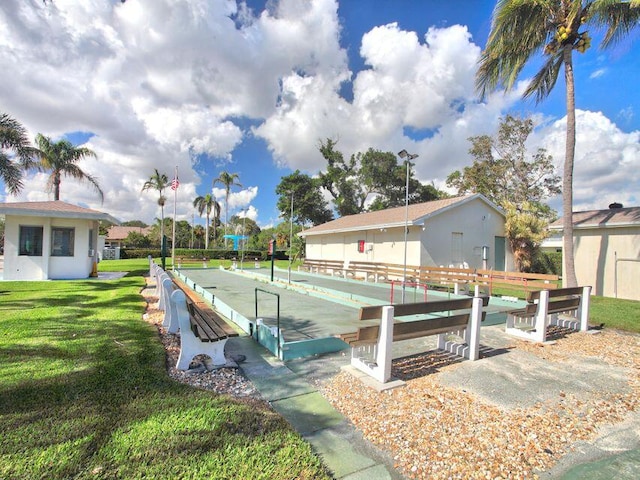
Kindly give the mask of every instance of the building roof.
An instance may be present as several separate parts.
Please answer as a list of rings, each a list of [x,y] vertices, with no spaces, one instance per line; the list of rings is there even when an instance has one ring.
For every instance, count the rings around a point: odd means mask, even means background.
[[[483,201],[502,215],[505,215],[497,206],[480,194],[473,194],[459,197],[455,197],[417,204],[409,205],[407,210],[404,206],[345,216],[337,219],[311,228],[299,233],[300,236],[315,235],[383,228],[400,227],[404,226],[408,215],[408,225],[415,225],[424,223],[429,218],[477,199]]]
[[[106,240],[114,241],[117,240],[122,240],[126,239],[129,233],[133,232],[138,233],[142,235],[147,235],[151,232],[151,227],[122,226],[111,226],[107,231]]]
[[[599,228],[613,228],[635,226],[640,226],[640,207],[629,207],[627,208],[618,208],[577,212],[573,212],[573,221],[574,229]],[[562,217],[549,225],[549,230],[562,230]]]
[[[18,202],[0,203],[0,214],[22,216],[39,216],[59,218],[67,218],[97,220],[106,220],[113,223],[120,223],[117,219],[106,213],[91,209],[86,208],[60,201],[44,201],[42,202]]]

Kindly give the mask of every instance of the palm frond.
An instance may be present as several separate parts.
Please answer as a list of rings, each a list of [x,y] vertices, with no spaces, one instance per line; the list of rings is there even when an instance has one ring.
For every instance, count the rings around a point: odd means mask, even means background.
[[[627,1],[613,0],[595,0],[589,7],[589,23],[598,28],[605,29],[605,34],[600,46],[603,50],[617,43],[640,25],[640,0]]]
[[[555,54],[548,57],[546,62],[533,78],[527,87],[523,95],[524,98],[528,98],[535,95],[535,102],[538,103],[548,96],[553,89],[556,83],[558,75],[563,64],[562,49]]]
[[[492,30],[485,49],[481,55],[478,71],[476,77],[476,88],[481,98],[485,98],[488,93],[501,86],[507,90],[511,89],[515,83],[522,69],[531,57],[542,50],[555,29],[554,24],[553,9],[550,0],[500,0],[495,7],[492,23]]]

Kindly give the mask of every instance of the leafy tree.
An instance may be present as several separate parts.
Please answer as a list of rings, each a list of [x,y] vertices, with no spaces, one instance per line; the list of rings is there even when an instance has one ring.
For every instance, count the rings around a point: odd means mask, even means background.
[[[202,216],[203,212],[206,212],[206,224],[205,245],[205,249],[209,249],[209,229],[211,212],[213,212],[214,216],[214,240],[216,236],[216,219],[220,214],[220,205],[210,193],[203,196],[199,196],[194,200],[193,205],[198,211],[199,215]]]
[[[229,200],[231,189],[231,187],[235,186],[242,187],[242,185],[238,182],[239,176],[237,173],[230,173],[223,170],[218,177],[212,181],[214,187],[217,183],[221,183],[225,189],[225,234],[227,233],[228,215]],[[227,240],[225,237],[225,247],[227,244]]]
[[[7,114],[3,112],[0,116],[0,177],[4,181],[6,189],[10,194],[14,195],[20,192],[23,187],[22,176],[23,170],[33,166],[33,159],[36,155],[36,151],[30,144],[26,130],[22,124]],[[17,163],[13,160],[17,158]]]
[[[164,206],[166,203],[166,199],[164,192],[169,184],[167,175],[163,173],[162,174],[156,169],[154,169],[154,173],[144,184],[142,188],[142,192],[149,190],[157,190],[159,195],[157,202],[161,208],[160,231],[160,245],[162,245],[162,240],[164,237]]]
[[[518,205],[528,202],[535,206],[538,212],[553,212],[542,203],[549,197],[560,193],[559,183],[561,178],[555,174],[552,158],[544,149],[540,148],[532,155],[527,154],[526,141],[533,130],[533,122],[529,119],[524,120],[508,115],[501,121],[496,137],[485,135],[468,138],[472,145],[469,152],[474,158],[473,164],[462,171],[456,171],[447,176],[447,186],[457,189],[458,194],[480,193],[496,204],[505,207],[508,202]]]
[[[131,221],[126,221],[121,223],[120,225],[122,226],[135,227],[144,228],[148,226],[147,224],[140,220],[129,220]]]
[[[65,139],[54,142],[48,137],[38,134],[36,140],[40,158],[35,167],[41,171],[51,173],[47,182],[47,191],[53,191],[55,201],[60,200],[60,188],[61,180],[63,176],[69,177],[89,184],[96,190],[102,202],[104,199],[104,194],[100,187],[96,178],[83,171],[77,164],[81,160],[87,157],[96,157],[95,152],[85,147],[75,147],[72,143]]]
[[[328,139],[320,143],[319,150],[327,161],[327,170],[319,175],[321,186],[325,188],[333,198],[336,209],[340,216],[360,213],[366,210],[365,204],[370,201],[369,210],[377,210],[404,205],[406,200],[406,164],[398,164],[396,155],[390,152],[384,152],[370,148],[365,152],[352,155],[349,161],[345,161],[343,154],[335,149],[336,141]],[[433,186],[426,186],[414,178],[414,169],[409,169],[409,203],[414,204],[447,196],[439,191]]]
[[[239,235],[251,236],[259,234],[261,230],[257,223],[253,219],[242,217],[238,215],[234,215],[229,221],[229,226],[231,230],[234,234]]]
[[[548,235],[547,226],[547,221],[538,215],[538,208],[527,201],[518,206],[510,202],[506,202],[504,206],[506,210],[506,214],[505,233],[513,252],[515,265],[518,271],[529,272],[538,253],[542,242]]]
[[[142,234],[138,232],[132,231],[127,236],[125,239],[125,244],[127,247],[138,248],[147,248],[151,246],[152,242],[150,238],[146,235]]]
[[[276,192],[279,196],[277,203],[277,207],[280,212],[281,217],[289,221],[291,216],[291,202],[293,193],[293,222],[302,225],[309,223],[313,225],[318,225],[332,220],[333,216],[327,202],[323,197],[320,189],[321,187],[320,181],[300,172],[298,169],[290,175],[281,178],[280,182],[276,188]]]
[[[204,239],[206,234],[205,232],[205,228],[200,225],[196,225],[194,228],[194,238],[195,236],[194,248],[202,248],[203,240]]]
[[[534,1],[510,0],[498,0],[493,13],[491,32],[485,49],[480,58],[476,81],[477,88],[482,98],[502,85],[508,91],[514,86],[523,68],[532,58],[537,59],[539,54],[544,55],[544,64],[534,76],[524,92],[524,98],[534,96],[537,103],[546,98],[555,86],[560,71],[563,67],[566,91],[567,126],[562,191],[563,217],[564,281],[567,286],[577,286],[574,257],[572,212],[573,206],[573,175],[576,134],[575,105],[575,89],[573,69],[573,51],[585,52],[590,46],[589,27],[606,29],[601,45],[602,49],[609,47],[638,27],[640,16],[640,0],[538,0]]]

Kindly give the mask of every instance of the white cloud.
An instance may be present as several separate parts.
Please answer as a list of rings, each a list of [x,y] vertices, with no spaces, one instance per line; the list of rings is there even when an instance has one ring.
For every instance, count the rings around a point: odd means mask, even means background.
[[[495,132],[500,116],[517,105],[523,82],[510,94],[495,93],[479,104],[473,85],[479,49],[465,26],[431,27],[424,34],[402,30],[396,23],[373,27],[362,37],[359,52],[368,68],[355,74],[350,71],[346,50],[340,44],[341,28],[337,0],[269,0],[265,12],[252,12],[245,4],[230,0],[137,0],[124,3],[92,0],[57,0],[53,2],[6,0],[0,2],[0,66],[6,73],[0,95],[2,110],[18,118],[34,136],[39,131],[53,137],[79,130],[95,133],[87,145],[98,153],[98,160],[86,159],[79,166],[99,180],[106,197],[102,206],[92,190],[72,180],[63,179],[62,199],[102,209],[124,220],[136,218],[149,222],[160,215],[154,192],[139,191],[155,168],[171,177],[177,165],[181,182],[177,198],[177,218],[190,220],[202,171],[210,174],[211,162],[194,163],[194,155],[207,152],[216,163],[230,162],[235,150],[249,134],[265,140],[277,164],[315,174],[326,166],[317,148],[319,140],[329,137],[339,140],[338,147],[346,156],[372,148],[395,151],[404,148],[419,155],[415,166],[418,179],[443,187],[447,174],[470,164],[468,136]],[[616,197],[619,191],[637,191],[638,132],[625,134],[600,113],[580,112],[576,166],[576,205],[599,206]],[[245,207],[257,220],[257,185],[231,193],[230,215]],[[563,121],[539,129],[556,158],[563,157]],[[28,180],[30,189],[17,199],[50,199],[43,191],[47,177],[35,173]],[[346,101],[339,93],[346,81],[353,92],[353,101]],[[251,132],[243,131],[244,118],[258,125]],[[224,207],[224,189],[210,189]],[[173,203],[168,201],[165,214],[172,214]],[[275,211],[262,208],[263,216]]]
[[[589,76],[590,79],[595,79],[601,77],[606,74],[606,70],[605,68],[601,68],[592,72]]]
[[[609,203],[616,201],[629,206],[636,205],[638,201],[636,192],[640,191],[640,131],[625,133],[615,124],[601,113],[580,110],[576,111],[576,150],[574,166],[574,211],[608,208]],[[566,129],[566,117],[547,126],[536,134],[541,145],[545,146],[554,159],[559,173],[563,171],[564,152]],[[561,212],[561,202],[559,198],[554,200],[554,207]]]

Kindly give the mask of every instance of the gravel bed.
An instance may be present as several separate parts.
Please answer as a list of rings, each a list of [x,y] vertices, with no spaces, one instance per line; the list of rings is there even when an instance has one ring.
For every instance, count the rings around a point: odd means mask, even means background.
[[[209,358],[205,356],[196,356],[187,371],[176,370],[176,366],[180,348],[180,339],[178,334],[168,333],[162,325],[164,312],[158,309],[158,298],[153,296],[155,285],[148,285],[141,293],[147,304],[147,308],[143,318],[148,322],[157,326],[159,335],[166,351],[166,362],[168,375],[177,381],[198,388],[212,391],[221,394],[227,394],[238,398],[255,399],[261,399],[260,395],[254,386],[242,373],[237,367],[214,368],[211,364]]]
[[[443,386],[438,382],[439,372],[417,378],[403,378],[408,382],[404,387],[380,393],[366,386],[346,372],[340,373],[324,385],[323,392],[336,409],[342,412],[371,442],[392,453],[396,466],[407,478],[424,479],[488,479],[537,478],[537,473],[548,470],[579,441],[590,441],[597,436],[599,427],[623,421],[629,413],[638,409],[640,389],[640,336],[603,331],[597,335],[574,333],[558,340],[554,345],[541,345],[515,340],[513,347],[524,349],[549,361],[564,362],[578,355],[598,358],[610,364],[631,368],[629,383],[632,391],[624,395],[600,392],[596,395],[577,397],[562,393],[554,401],[528,408],[506,410],[488,403],[463,390]],[[441,362],[437,353],[429,353],[422,356],[414,356],[411,360],[425,364]],[[402,378],[403,364],[394,361],[393,375]],[[438,365],[440,371],[457,368],[460,364]]]

